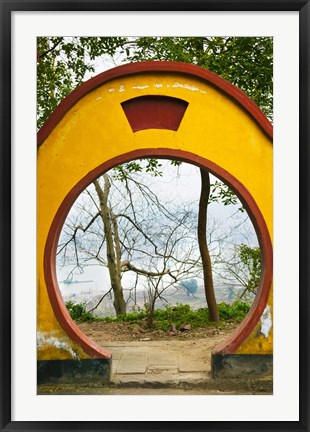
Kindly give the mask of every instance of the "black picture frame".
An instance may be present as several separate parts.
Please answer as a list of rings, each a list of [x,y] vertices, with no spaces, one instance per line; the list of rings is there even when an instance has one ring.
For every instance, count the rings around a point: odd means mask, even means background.
[[[275,430],[309,431],[309,281],[309,170],[309,81],[310,71],[309,67],[310,51],[309,37],[310,9],[309,0],[212,0],[190,1],[186,0],[150,1],[136,0],[132,1],[104,0],[47,1],[43,0],[0,0],[1,38],[1,144],[0,148],[1,176],[0,186],[1,190],[0,269],[1,284],[0,295],[1,321],[1,387],[0,391],[1,411],[1,431],[41,431],[55,430],[59,431],[72,430],[98,431],[121,430],[125,431],[136,430],[159,430],[163,432],[170,429],[189,430],[230,431],[235,430],[264,431]],[[300,103],[299,119],[300,185],[299,195],[300,199],[300,236],[300,258],[299,262],[300,278],[300,361],[299,365],[300,377],[299,421],[286,422],[282,421],[224,422],[220,421],[212,422],[124,422],[120,421],[112,422],[76,422],[72,421],[36,422],[11,421],[11,258],[11,140],[11,13],[17,11],[134,11],[173,11],[177,9],[183,11],[299,11],[299,69],[300,87],[299,91]]]

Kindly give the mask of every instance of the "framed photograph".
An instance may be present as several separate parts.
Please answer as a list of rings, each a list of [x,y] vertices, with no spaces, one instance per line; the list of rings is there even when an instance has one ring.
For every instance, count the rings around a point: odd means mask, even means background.
[[[1,430],[102,430],[167,428],[225,430],[309,430],[308,214],[309,68],[309,1],[205,1],[201,3],[152,3],[134,2],[27,2],[1,1],[1,131],[2,192],[1,197]],[[208,171],[211,176],[207,202],[225,205],[219,213],[227,218],[229,205],[236,225],[226,224],[226,232],[214,222],[210,253],[219,258],[212,261],[215,292],[218,306],[212,304],[201,241],[207,221],[201,218]],[[172,359],[174,339],[184,344],[183,353]],[[199,61],[195,45],[200,42],[210,51]],[[192,202],[199,208],[198,225],[190,220]],[[117,278],[122,279],[123,298],[118,297]],[[134,357],[124,341],[138,347]],[[191,243],[193,229],[198,229],[198,241]],[[202,190],[200,198],[193,193],[197,183]],[[102,145],[106,150],[105,160],[99,161]],[[231,63],[232,59],[243,58],[241,66]],[[138,374],[144,383],[131,384]],[[201,337],[206,341],[202,360]],[[196,351],[201,363],[192,363]],[[171,165],[179,175],[171,178]],[[222,154],[215,142],[222,140]],[[191,178],[191,187],[181,179]],[[161,338],[166,348],[158,349]],[[106,283],[98,288],[100,278]],[[218,279],[224,288],[217,288]],[[262,81],[266,90],[260,91]]]

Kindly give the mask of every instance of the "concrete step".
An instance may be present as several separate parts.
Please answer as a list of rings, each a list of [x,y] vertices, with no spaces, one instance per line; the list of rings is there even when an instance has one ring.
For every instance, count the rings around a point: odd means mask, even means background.
[[[234,392],[240,394],[247,394],[251,393],[256,394],[272,394],[273,390],[273,383],[271,379],[213,379],[210,372],[202,372],[180,373],[177,371],[161,371],[156,373],[142,374],[113,374],[110,386],[117,388],[137,388],[180,389],[206,390],[224,392]]]

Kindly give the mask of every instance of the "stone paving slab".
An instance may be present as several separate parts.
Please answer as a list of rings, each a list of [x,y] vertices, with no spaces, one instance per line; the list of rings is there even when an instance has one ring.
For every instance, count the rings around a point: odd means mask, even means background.
[[[113,384],[131,386],[138,385],[142,386],[149,385],[156,387],[164,386],[171,387],[181,385],[198,385],[202,382],[211,378],[210,369],[210,364],[191,360],[186,352],[182,355],[175,350],[171,349],[164,352],[164,353],[155,346],[127,345],[122,347],[118,344],[112,344],[108,347],[112,352],[112,380]]]
[[[139,342],[124,343],[120,342],[110,343],[105,347],[112,351],[112,382],[116,383],[133,384],[135,381],[140,384],[149,383],[156,385],[161,382],[169,386],[187,382],[198,383],[202,379],[206,379],[210,374],[210,363],[196,360],[194,361],[189,357],[187,352],[181,353],[174,349],[168,347],[163,353],[162,344],[156,343],[144,345]]]
[[[148,367],[151,368],[166,369],[177,368],[178,366],[178,355],[174,355],[168,352],[164,355],[162,355],[162,353],[154,351],[155,350],[150,350],[149,353]]]
[[[122,355],[117,366],[116,370],[116,374],[145,374],[148,363],[149,354],[148,350],[144,348],[138,348],[134,350],[127,348],[125,348],[122,353]],[[112,358],[112,365],[113,363],[113,356]],[[112,353],[113,355],[113,350]]]

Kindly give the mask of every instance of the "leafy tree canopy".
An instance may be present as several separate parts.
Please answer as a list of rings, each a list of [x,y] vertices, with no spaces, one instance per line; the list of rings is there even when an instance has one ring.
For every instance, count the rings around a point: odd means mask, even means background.
[[[102,56],[108,56],[112,58],[117,53],[121,55],[124,62],[150,60],[166,60],[192,63],[208,69],[234,84],[247,93],[250,98],[259,106],[271,121],[272,111],[273,41],[271,37],[139,37],[135,38],[121,37],[38,37],[37,42],[37,85],[38,127],[40,127],[62,99],[87,78],[89,74],[95,72],[95,61],[102,61]]]
[[[94,60],[106,54],[112,56],[116,52],[117,48],[125,43],[126,39],[118,37],[37,37],[37,93],[38,127],[41,127],[47,118],[61,101],[72,91],[83,82],[87,73],[95,72]]]
[[[215,73],[234,84],[242,90],[263,110],[267,117],[272,118],[272,97],[273,57],[273,40],[269,37],[155,37],[142,37],[136,39],[133,49],[133,54],[128,56],[129,61],[156,60],[167,60],[191,63],[207,69]]]

